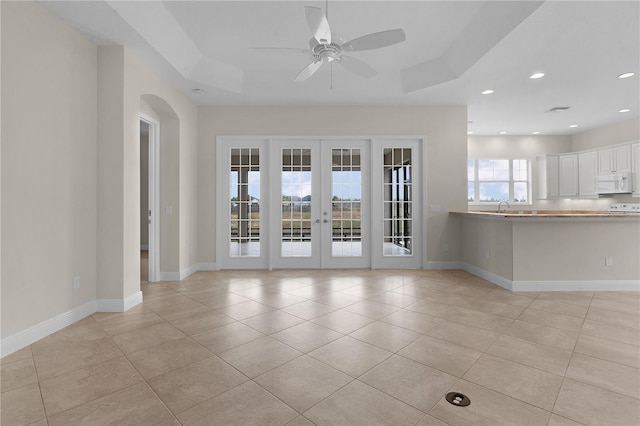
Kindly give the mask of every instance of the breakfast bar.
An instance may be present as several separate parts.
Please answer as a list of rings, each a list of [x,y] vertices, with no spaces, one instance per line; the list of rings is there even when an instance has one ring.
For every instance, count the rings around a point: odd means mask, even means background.
[[[535,211],[509,210],[502,212],[478,211],[449,212],[461,217],[462,235],[462,257],[465,268],[477,275],[512,291],[594,291],[621,290],[640,291],[640,213],[614,213],[602,211]]]

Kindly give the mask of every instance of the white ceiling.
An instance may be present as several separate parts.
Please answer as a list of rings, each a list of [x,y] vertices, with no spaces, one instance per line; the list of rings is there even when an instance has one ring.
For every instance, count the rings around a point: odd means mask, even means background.
[[[304,15],[304,6],[326,7],[325,1],[94,1],[44,1],[45,6],[98,44],[120,44],[128,46],[199,105],[468,105],[468,129],[476,134],[496,134],[502,130],[512,134],[571,134],[638,116],[640,109],[640,2],[636,1],[352,1],[330,0],[328,18],[334,36],[346,41],[373,32],[398,28],[404,29],[407,41],[390,47],[350,54],[374,67],[379,72],[372,80],[358,77],[336,65],[333,70],[326,64],[307,81],[295,83],[295,75],[311,61],[308,55],[255,52],[249,48],[262,46],[307,48],[310,35]],[[572,107],[565,113],[544,113],[552,107]],[[618,74],[631,71],[637,74],[629,79],[617,79]],[[528,76],[541,70],[546,77],[532,81]],[[493,88],[495,94],[481,95],[480,91]],[[204,93],[194,94],[193,88],[203,89]],[[619,113],[626,107],[632,112]]]

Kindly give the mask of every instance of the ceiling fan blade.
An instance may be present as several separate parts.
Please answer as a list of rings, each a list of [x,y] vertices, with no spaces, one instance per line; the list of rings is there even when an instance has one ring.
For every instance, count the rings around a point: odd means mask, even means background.
[[[331,44],[331,30],[327,19],[322,9],[314,7],[305,6],[305,14],[308,25],[314,38],[320,43]]]
[[[293,48],[281,47],[251,47],[250,50],[262,53],[309,53],[308,49]]]
[[[338,61],[344,68],[353,73],[365,78],[371,78],[375,76],[377,72],[374,68],[364,62],[360,60],[346,55],[342,55]]]
[[[311,76],[319,69],[323,62],[322,60],[319,60],[312,62],[309,64],[296,76],[295,81],[299,82],[303,81],[307,79]]]
[[[354,39],[343,44],[342,46],[345,51],[361,51],[375,49],[385,47],[405,41],[406,37],[404,31],[401,29],[393,29],[395,30],[390,30],[373,33]]]

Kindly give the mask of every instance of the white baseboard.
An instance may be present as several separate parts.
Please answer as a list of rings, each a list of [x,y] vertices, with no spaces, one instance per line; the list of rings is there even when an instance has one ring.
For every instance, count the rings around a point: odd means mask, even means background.
[[[54,317],[26,329],[1,340],[0,345],[0,357],[4,357],[34,343],[39,340],[91,315],[97,311],[97,301],[93,300]]]
[[[178,279],[182,280],[186,278],[199,270],[198,268],[198,264],[194,264],[185,269],[181,271],[180,272],[180,278]]]
[[[143,299],[142,292],[138,291],[125,299],[97,299],[97,312],[124,312],[141,303]]]
[[[604,280],[594,280],[590,281],[513,281],[513,291],[516,292],[520,291],[524,292],[531,291],[640,291],[640,280],[614,280],[610,281]]]
[[[125,312],[134,307],[142,303],[143,301],[143,295],[142,291],[139,291],[124,299],[124,304],[122,313],[123,312]]]
[[[463,269],[463,263],[456,261],[427,261],[423,269]]]
[[[640,291],[640,280],[579,280],[547,281],[513,281],[473,265],[462,262],[461,266],[464,270],[513,292],[566,291]]]
[[[477,276],[493,283],[508,290],[513,291],[513,282],[510,280],[494,273],[485,270],[474,265],[469,264],[464,262],[461,262],[462,269]]]
[[[196,272],[201,271],[215,271],[219,270],[219,269],[216,263],[199,263],[190,266],[186,268],[179,272],[160,272],[160,277],[159,281],[179,281],[184,279]]]
[[[52,334],[89,316],[96,312],[124,312],[137,305],[142,303],[143,297],[142,292],[138,291],[125,299],[100,299],[91,301],[70,310],[5,338],[0,341],[0,357],[4,357],[32,344],[39,340]]]

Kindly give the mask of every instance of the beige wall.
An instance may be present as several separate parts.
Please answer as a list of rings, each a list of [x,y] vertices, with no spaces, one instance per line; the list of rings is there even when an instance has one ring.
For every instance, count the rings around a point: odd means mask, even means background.
[[[2,304],[2,338],[6,337],[95,299],[96,295],[96,159],[97,47],[51,15],[41,4],[34,2],[2,2],[2,151],[2,273],[1,282]],[[72,289],[73,276],[80,276],[80,289]]]
[[[512,223],[508,221],[491,220],[483,218],[465,217],[462,221],[463,242],[462,261],[509,280],[513,280],[513,236]]]
[[[528,281],[538,282],[553,281],[587,282],[602,281],[640,281],[640,266],[638,262],[640,255],[640,221],[624,219],[561,219],[517,220],[470,217],[462,218],[464,239],[462,261],[467,264],[515,282]],[[605,256],[613,257],[613,266],[605,266]]]
[[[556,221],[522,222],[514,223],[513,238],[514,281],[555,281],[570,280],[574,281],[623,280],[640,280],[640,220],[610,221],[599,219],[588,221]],[[613,256],[613,266],[605,266],[605,256]]]
[[[609,125],[575,134],[572,138],[571,151],[579,151],[608,146],[628,142],[640,140],[640,117],[636,117],[621,122],[615,123]]]
[[[197,107],[127,49],[115,46],[96,46],[51,14],[38,2],[2,2],[2,145],[2,260],[2,339],[97,300],[122,300],[140,292],[140,173],[139,116],[145,105],[140,101],[143,94],[154,100],[151,113],[161,119],[161,129],[169,138],[171,170],[174,174],[169,186],[175,221],[163,242],[174,255],[172,272],[177,273],[194,264],[195,255],[189,251],[195,244],[197,232]],[[80,289],[72,289],[73,276],[80,276]],[[163,124],[162,118],[168,116],[174,120]]]
[[[125,74],[127,79],[125,96],[127,100],[125,114],[127,125],[126,141],[137,142],[139,128],[140,98],[144,95],[153,95],[146,100],[155,99],[156,103],[151,105],[161,119],[160,127],[161,137],[161,160],[164,166],[166,160],[172,161],[171,167],[176,176],[171,182],[174,188],[163,188],[164,176],[161,168],[161,209],[165,207],[162,202],[166,197],[175,197],[171,199],[174,225],[169,234],[175,239],[177,256],[174,260],[176,269],[163,269],[168,272],[181,272],[195,264],[198,233],[198,191],[198,173],[197,169],[198,155],[198,107],[147,65],[131,51],[125,48]],[[139,152],[130,152],[136,162],[139,162]],[[167,146],[171,147],[171,156],[164,150]],[[139,194],[128,194],[136,197],[132,199],[136,204]],[[139,261],[135,260],[136,270],[139,274]],[[162,134],[170,135],[171,140],[166,140]],[[161,240],[161,251],[167,248]],[[163,153],[169,158],[162,159]],[[134,174],[139,173],[137,166]],[[170,128],[164,130],[163,125]],[[166,220],[167,215],[161,217]]]
[[[139,184],[140,168],[139,123],[142,97],[160,119],[161,147],[160,190],[161,214],[161,272],[178,273],[192,265],[194,256],[189,250],[196,242],[197,222],[197,199],[195,195],[197,184],[197,107],[143,62],[130,50],[122,46],[102,46],[98,49],[100,60],[100,76],[106,80],[100,87],[99,98],[100,105],[108,105],[111,110],[110,116],[100,116],[99,141],[103,155],[99,156],[99,166],[105,170],[111,170],[113,175],[103,176],[108,182],[99,193],[100,205],[116,206],[119,211],[119,217],[114,219],[105,215],[99,221],[104,229],[109,231],[99,235],[99,252],[114,251],[118,256],[106,259],[103,266],[111,279],[104,279],[99,288],[99,298],[126,298],[140,291],[140,269],[139,253],[140,239],[140,188]],[[171,207],[172,213],[166,215],[166,207]]]
[[[436,107],[383,107],[267,106],[263,107],[200,107],[199,112],[199,148],[198,152],[199,186],[199,261],[205,263],[216,262],[215,245],[215,197],[216,193],[215,170],[215,136],[232,135],[364,136],[387,135],[405,135],[422,136],[426,138],[427,163],[425,168],[426,180],[427,203],[440,205],[441,213],[425,213],[427,228],[426,256],[429,261],[460,260],[460,222],[446,213],[451,210],[466,209],[466,106]],[[449,252],[442,251],[444,243],[449,243]]]

